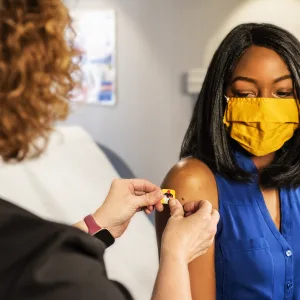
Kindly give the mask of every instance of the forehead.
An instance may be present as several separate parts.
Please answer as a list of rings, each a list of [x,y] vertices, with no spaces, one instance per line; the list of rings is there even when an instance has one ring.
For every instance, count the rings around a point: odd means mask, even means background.
[[[262,47],[255,46],[251,46],[240,58],[236,65],[233,73],[233,77],[238,76],[245,76],[260,80],[260,79],[264,80],[268,79],[273,80],[281,76],[286,75],[290,73],[287,66],[281,57],[274,51],[270,49]]]

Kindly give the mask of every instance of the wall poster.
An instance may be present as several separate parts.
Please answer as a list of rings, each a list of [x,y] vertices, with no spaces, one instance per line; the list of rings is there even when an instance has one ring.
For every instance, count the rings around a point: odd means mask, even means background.
[[[94,103],[104,105],[115,105],[116,101],[116,19],[115,12],[111,10],[93,10],[91,11],[75,11],[71,13],[73,20],[73,27],[76,33],[76,43],[82,54],[81,60],[82,70],[82,88],[76,97],[72,100],[76,102]]]

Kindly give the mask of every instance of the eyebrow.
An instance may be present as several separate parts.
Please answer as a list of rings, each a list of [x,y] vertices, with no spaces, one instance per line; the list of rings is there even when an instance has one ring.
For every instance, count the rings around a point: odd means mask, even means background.
[[[238,76],[236,77],[232,80],[232,84],[236,82],[237,81],[244,81],[256,84],[258,82],[254,79],[249,77],[242,76]]]
[[[236,77],[232,80],[231,84],[235,83],[237,81],[244,81],[249,82],[255,84],[257,84],[257,80],[254,79],[249,77],[242,76],[238,76]],[[274,83],[278,83],[279,82],[287,79],[291,79],[292,78],[290,74],[288,74],[283,76],[282,76],[278,78],[273,81]]]
[[[287,79],[291,79],[292,78],[291,75],[287,74],[287,75],[282,76],[274,80],[274,83],[278,83],[279,82]]]

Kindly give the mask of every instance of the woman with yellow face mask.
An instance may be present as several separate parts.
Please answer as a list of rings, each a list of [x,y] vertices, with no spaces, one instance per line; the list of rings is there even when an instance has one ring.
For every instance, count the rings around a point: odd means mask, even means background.
[[[181,161],[170,170],[163,183],[162,187],[175,189],[177,197],[183,204],[198,199],[208,199],[214,208],[219,209],[221,217],[214,245],[205,255],[192,262],[189,267],[192,291],[194,300],[228,299],[233,300],[257,299],[262,300],[300,300],[300,294],[300,149],[299,114],[300,76],[300,43],[294,36],[282,29],[268,24],[243,24],[232,30],[218,48],[212,59],[181,149]],[[159,242],[162,231],[169,216],[166,210],[156,216],[156,225]]]

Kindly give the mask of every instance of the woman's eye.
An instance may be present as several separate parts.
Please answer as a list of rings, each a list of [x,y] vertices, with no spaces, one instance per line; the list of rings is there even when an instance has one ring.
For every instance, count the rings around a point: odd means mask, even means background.
[[[278,97],[282,98],[286,98],[288,97],[290,98],[294,96],[293,90],[292,92],[277,91],[275,95]]]
[[[252,97],[250,98],[256,97],[254,93],[250,92],[236,92],[235,95],[235,97],[242,98],[248,98]]]

